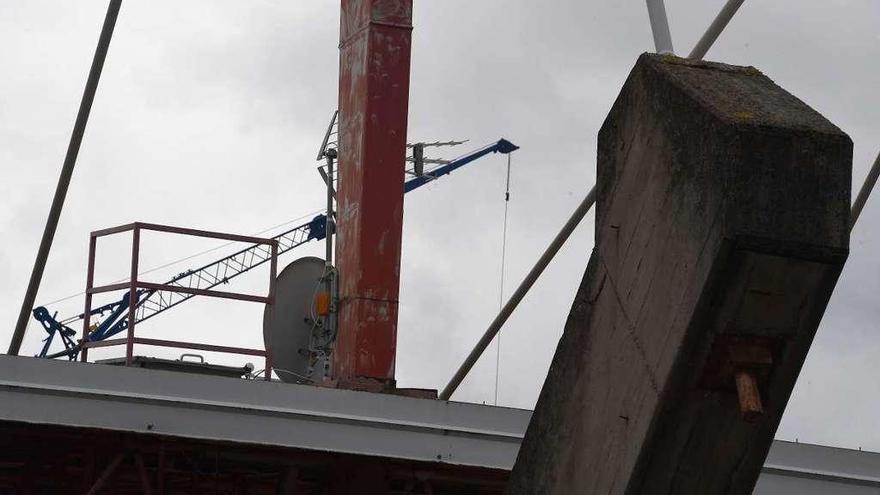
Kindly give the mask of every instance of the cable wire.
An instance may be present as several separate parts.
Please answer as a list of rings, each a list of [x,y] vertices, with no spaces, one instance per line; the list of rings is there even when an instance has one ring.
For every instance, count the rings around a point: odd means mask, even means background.
[[[505,196],[502,236],[501,259],[500,288],[499,286],[499,311],[503,308],[503,304],[506,252],[506,243],[510,194],[511,158],[512,153],[508,153],[506,177]],[[494,397],[494,405],[498,405],[499,378],[500,374],[500,363],[501,335],[498,333],[496,347],[496,360]]]

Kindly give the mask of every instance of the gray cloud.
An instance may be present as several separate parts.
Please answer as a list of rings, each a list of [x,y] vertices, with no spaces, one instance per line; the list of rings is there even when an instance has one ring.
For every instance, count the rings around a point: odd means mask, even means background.
[[[84,284],[87,231],[140,220],[250,234],[321,208],[323,193],[312,159],[336,100],[338,5],[329,1],[160,0],[125,3],[39,299],[43,302],[80,291]],[[409,139],[471,138],[460,151],[505,137],[523,147],[513,157],[506,292],[510,293],[594,181],[596,132],[637,55],[652,48],[644,3],[606,0],[552,2],[437,0],[415,3]],[[0,229],[6,242],[0,256],[0,317],[8,323],[0,337],[8,339],[27,280],[106,5],[104,1],[11,0],[0,4],[0,62],[5,70],[0,82]],[[441,387],[495,314],[498,304],[505,159],[489,157],[406,197],[398,376],[401,386]],[[755,66],[845,129],[855,141],[854,182],[859,186],[877,152],[880,39],[875,28],[880,6],[871,0],[805,1],[747,2],[708,56],[712,59]],[[853,236],[852,254],[802,374],[778,435],[785,438],[880,450],[880,435],[871,420],[880,406],[877,355],[880,201],[874,197]],[[592,246],[592,216],[580,228],[507,324],[502,342],[500,403],[517,407],[533,406]],[[140,327],[151,335],[261,346],[261,307],[197,299]],[[687,53],[723,2],[669,1],[668,6],[674,42],[679,53]],[[492,347],[455,397],[464,401],[493,401],[495,353]],[[142,265],[149,268],[214,245],[163,237],[149,241]],[[124,276],[127,245],[122,241],[102,246],[100,272],[107,280]],[[235,288],[257,292],[265,287],[265,271],[244,277]],[[24,350],[36,353],[42,332],[32,324]],[[81,298],[55,305],[63,314],[81,311]],[[152,274],[159,280],[189,266],[185,264]],[[323,247],[315,243],[298,253],[320,255]],[[237,358],[210,356],[215,361],[238,362]],[[208,261],[224,249],[192,261]]]

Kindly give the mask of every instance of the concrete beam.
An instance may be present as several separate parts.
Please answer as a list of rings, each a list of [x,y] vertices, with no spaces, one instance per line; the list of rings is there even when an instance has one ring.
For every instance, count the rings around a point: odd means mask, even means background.
[[[644,55],[639,58],[599,133],[596,244],[514,468],[508,493],[696,494],[751,494],[796,379],[848,253],[852,141],[837,127],[753,68],[691,61],[670,56]]]

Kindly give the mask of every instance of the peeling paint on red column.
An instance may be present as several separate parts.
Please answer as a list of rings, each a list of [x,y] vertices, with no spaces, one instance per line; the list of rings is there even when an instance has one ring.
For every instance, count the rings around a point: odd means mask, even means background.
[[[366,381],[393,384],[395,362],[403,204],[403,189],[406,149],[412,7],[412,0],[341,0],[340,36],[339,129],[339,158],[340,180],[338,191],[337,264],[340,275],[340,297],[339,330],[333,364],[333,378],[343,385]]]

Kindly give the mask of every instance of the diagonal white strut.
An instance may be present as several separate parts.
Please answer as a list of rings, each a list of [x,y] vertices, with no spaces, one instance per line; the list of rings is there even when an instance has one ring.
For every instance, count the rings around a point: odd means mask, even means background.
[[[689,59],[702,60],[703,58],[733,17],[745,0],[728,0],[691,52],[688,57]]]
[[[650,23],[655,46],[656,52],[660,54],[674,54],[673,46],[665,6],[663,0],[646,0]]]

